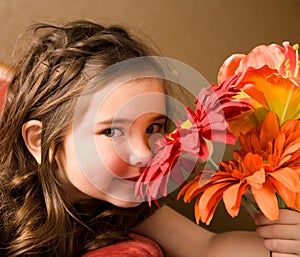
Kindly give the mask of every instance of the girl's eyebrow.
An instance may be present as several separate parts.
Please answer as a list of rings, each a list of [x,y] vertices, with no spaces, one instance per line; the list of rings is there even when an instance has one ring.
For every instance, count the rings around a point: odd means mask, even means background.
[[[152,121],[166,120],[167,117],[165,116],[167,115],[161,114],[157,116],[152,119]]]
[[[97,122],[96,125],[103,125],[117,123],[130,123],[133,121],[129,119],[108,119],[106,120],[102,120]]]
[[[133,120],[129,119],[125,119],[119,118],[117,119],[112,119],[102,120],[97,122],[96,125],[105,125],[118,123],[118,124],[122,123],[120,124],[128,123],[132,123]],[[158,115],[150,119],[152,123],[153,122],[161,120],[165,120],[166,119],[166,115],[161,114],[159,115]]]

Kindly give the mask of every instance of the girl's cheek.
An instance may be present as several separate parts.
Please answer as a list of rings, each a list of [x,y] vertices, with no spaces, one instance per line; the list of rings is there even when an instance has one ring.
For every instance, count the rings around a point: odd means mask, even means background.
[[[128,168],[128,166],[125,160],[114,150],[110,147],[108,146],[105,151],[103,146],[98,151],[99,157],[98,164],[100,169],[104,169],[110,172],[114,176],[123,177],[126,172]]]
[[[128,168],[128,164],[118,155],[115,153],[111,155],[107,155],[103,156],[103,161],[106,169],[107,169],[111,172],[113,176],[122,177],[126,177],[127,172]]]
[[[111,171],[112,175],[120,177],[126,177],[127,169],[128,171],[127,152],[127,148],[124,143],[120,142],[121,143],[107,144],[101,144],[101,146],[98,146],[97,149],[99,157],[100,160],[101,158],[102,164],[107,170]]]

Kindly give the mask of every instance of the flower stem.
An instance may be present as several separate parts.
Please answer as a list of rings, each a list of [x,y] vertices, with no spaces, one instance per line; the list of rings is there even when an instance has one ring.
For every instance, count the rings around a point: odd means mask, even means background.
[[[212,167],[214,170],[215,171],[219,170],[219,166],[215,163],[213,159],[209,158],[207,161],[207,162],[211,167],[212,165]]]
[[[251,198],[253,197],[252,194],[249,192],[246,193],[246,194],[242,196],[242,203],[247,212],[249,213],[252,218],[255,218],[260,212],[259,208],[254,199]]]
[[[278,205],[280,209],[287,209],[288,208],[286,204],[282,198],[277,192],[276,194],[278,202]]]

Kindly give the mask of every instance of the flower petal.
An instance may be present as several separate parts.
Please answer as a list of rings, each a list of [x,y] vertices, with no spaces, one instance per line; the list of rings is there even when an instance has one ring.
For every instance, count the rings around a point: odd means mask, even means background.
[[[300,115],[299,111],[298,104],[300,100],[300,88],[294,83],[292,79],[283,77],[282,75],[278,74],[278,71],[271,69],[267,66],[263,66],[262,68],[256,69],[252,68],[248,68],[244,73],[240,83],[244,86],[243,91],[262,106],[270,110],[275,112],[278,116],[280,120],[280,124],[289,119],[297,119]]]
[[[218,82],[219,84],[227,79],[233,75],[236,74],[236,70],[238,69],[240,62],[246,55],[244,54],[233,54],[225,60],[221,67],[220,67],[218,75]]]
[[[269,112],[266,116],[262,124],[260,135],[260,144],[265,147],[266,147],[269,141],[275,139],[279,133],[278,120],[276,113],[272,112]]]
[[[269,178],[269,179],[273,184],[277,192],[283,200],[288,207],[290,208],[294,208],[295,207],[296,195],[298,195],[294,192],[293,192],[286,187],[282,184],[275,180],[274,178],[270,177]]]
[[[288,167],[284,167],[280,169],[270,173],[268,175],[274,178],[277,182],[281,184],[293,192],[300,192],[300,179],[299,177],[294,170]]]
[[[221,200],[224,189],[222,188],[226,185],[221,186],[223,187],[215,186],[214,186],[207,188],[201,196],[199,200],[198,209],[199,207],[201,217],[201,221],[209,225],[217,206],[220,201]]]
[[[241,199],[243,194],[247,191],[247,187],[249,187],[245,184],[238,183],[231,186],[223,192],[223,200],[225,207],[227,211],[230,215],[232,217],[236,217],[238,214],[240,209]]]
[[[279,215],[279,210],[277,198],[275,194],[273,186],[271,182],[267,180],[263,187],[260,189],[251,188],[252,193],[260,209],[265,216],[269,219],[273,221],[278,219]]]

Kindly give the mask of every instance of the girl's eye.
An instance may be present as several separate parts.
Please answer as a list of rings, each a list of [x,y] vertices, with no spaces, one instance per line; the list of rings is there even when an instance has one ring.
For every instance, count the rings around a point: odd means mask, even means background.
[[[124,135],[123,131],[121,129],[117,128],[108,128],[101,132],[101,134],[106,136],[109,137],[115,137],[113,138],[119,137]]]
[[[158,124],[153,124],[149,126],[146,130],[147,135],[148,134],[163,133],[164,131],[164,124],[156,123]]]

